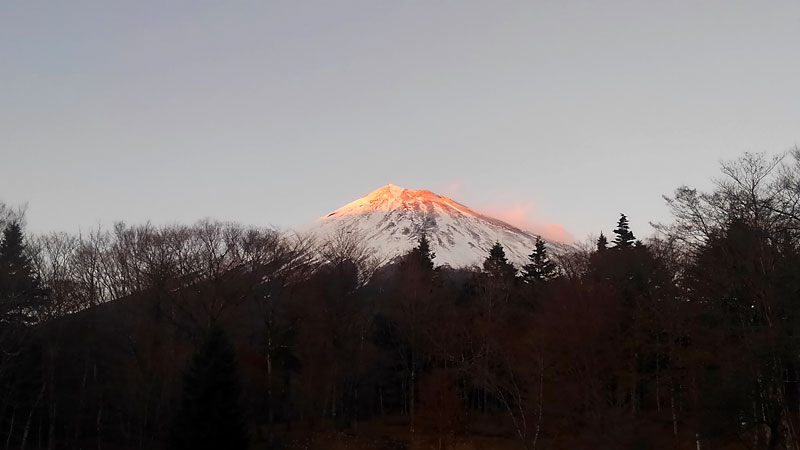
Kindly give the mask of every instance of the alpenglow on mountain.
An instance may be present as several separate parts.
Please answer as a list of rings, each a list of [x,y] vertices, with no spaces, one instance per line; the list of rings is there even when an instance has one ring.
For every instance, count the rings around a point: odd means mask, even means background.
[[[448,264],[454,267],[480,265],[487,256],[490,248],[497,242],[503,245],[508,260],[519,267],[529,262],[528,257],[534,249],[536,236],[495,218],[489,217],[451,199],[426,190],[412,190],[389,184],[378,189],[318,219],[309,231],[322,240],[340,230],[346,230],[364,238],[364,245],[373,249],[388,260],[396,258],[416,246],[420,236],[425,233],[435,254],[434,262],[438,265]],[[563,245],[547,241],[550,246],[560,247]]]

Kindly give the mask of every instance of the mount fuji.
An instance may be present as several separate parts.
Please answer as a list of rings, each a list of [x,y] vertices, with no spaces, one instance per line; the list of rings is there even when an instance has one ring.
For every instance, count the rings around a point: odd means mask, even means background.
[[[528,258],[535,246],[536,235],[513,226],[500,220],[487,216],[449,198],[426,190],[412,190],[389,184],[345,205],[317,220],[308,231],[322,240],[342,229],[357,234],[364,244],[389,261],[403,254],[417,245],[418,238],[423,234],[427,236],[435,256],[434,262],[438,265],[449,265],[453,267],[480,265],[487,256],[490,249],[497,241],[503,246],[508,260],[518,267],[528,263]],[[551,249],[564,247],[563,244],[546,241]]]

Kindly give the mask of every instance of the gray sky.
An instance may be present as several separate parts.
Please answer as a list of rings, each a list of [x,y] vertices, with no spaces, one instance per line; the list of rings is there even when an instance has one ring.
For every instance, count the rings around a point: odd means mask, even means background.
[[[28,220],[31,231],[87,229],[116,221],[190,222],[206,217],[287,228],[302,225],[386,183],[429,189],[520,224],[560,224],[577,238],[612,228],[620,211],[629,214],[634,232],[649,234],[648,222],[669,218],[661,197],[682,184],[707,187],[720,161],[748,151],[782,152],[800,143],[800,1],[579,1],[471,2],[464,1],[108,2],[0,2],[0,201],[29,204]]]

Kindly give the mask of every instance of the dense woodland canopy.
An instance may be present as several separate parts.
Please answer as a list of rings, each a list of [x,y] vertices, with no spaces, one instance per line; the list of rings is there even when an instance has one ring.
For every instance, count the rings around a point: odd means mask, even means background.
[[[478,268],[437,267],[424,234],[414,249],[396,261],[380,261],[361,238],[344,230],[325,242],[265,229],[208,221],[189,226],[120,225],[82,235],[63,234],[26,235],[21,211],[0,206],[0,447],[8,449],[311,448],[728,449],[800,449],[800,150],[780,158],[751,153],[725,164],[710,193],[682,187],[666,200],[675,215],[673,223],[657,225],[656,237],[637,240],[649,230],[632,230],[625,214],[592,244],[554,255],[541,240],[531,249],[530,264],[516,268],[507,261],[500,241]]]

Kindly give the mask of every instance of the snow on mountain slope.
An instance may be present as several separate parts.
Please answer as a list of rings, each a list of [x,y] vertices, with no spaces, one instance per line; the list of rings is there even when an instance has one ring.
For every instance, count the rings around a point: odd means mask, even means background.
[[[426,234],[436,255],[435,263],[439,265],[449,264],[454,267],[480,265],[495,242],[502,243],[508,260],[518,266],[528,263],[528,255],[533,252],[536,236],[499,220],[481,214],[447,197],[438,195],[428,190],[412,190],[389,184],[378,189],[356,200],[317,220],[309,231],[322,239],[343,228],[356,232],[365,238],[365,244],[389,259],[399,256],[416,246],[418,238],[422,233]]]

